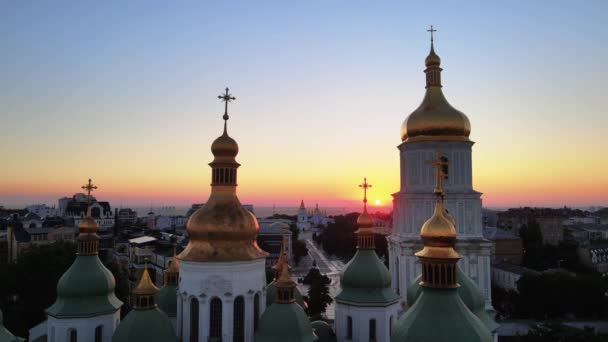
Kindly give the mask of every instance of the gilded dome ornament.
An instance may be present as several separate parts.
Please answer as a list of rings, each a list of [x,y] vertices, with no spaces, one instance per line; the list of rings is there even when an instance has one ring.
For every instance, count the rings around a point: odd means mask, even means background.
[[[466,115],[453,107],[449,103],[442,92],[440,58],[435,52],[433,33],[437,31],[431,26],[430,30],[426,30],[431,33],[431,46],[429,54],[425,59],[426,89],[426,93],[422,102],[417,109],[406,118],[401,127],[401,138],[403,142],[428,141],[469,141],[469,137],[471,129],[470,122]]]
[[[228,104],[235,99],[226,87],[226,92],[217,97],[225,103],[223,134],[214,141],[211,148],[214,159],[209,165],[212,169],[211,193],[208,202],[192,214],[187,223],[187,231],[190,239],[188,244],[178,257],[181,260],[200,262],[219,262],[251,260],[264,258],[268,255],[258,247],[255,240],[259,227],[256,217],[242,206],[236,194],[237,182],[237,170],[240,165],[235,158],[238,153],[238,143],[227,134]]]

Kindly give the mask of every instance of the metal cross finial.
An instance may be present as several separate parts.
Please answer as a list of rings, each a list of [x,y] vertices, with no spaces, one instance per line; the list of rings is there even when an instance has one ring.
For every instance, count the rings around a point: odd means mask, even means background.
[[[366,209],[367,197],[367,189],[372,187],[372,185],[368,183],[366,177],[364,177],[364,182],[358,186],[361,188],[363,188],[364,192],[364,198],[363,203],[364,201],[364,206]]]
[[[228,103],[232,101],[232,100],[236,100],[236,98],[232,96],[233,95],[229,93],[229,89],[227,86],[224,94],[220,94],[217,99],[221,99],[225,104],[225,112],[223,116],[223,118],[225,121],[229,119],[228,112],[227,113]]]
[[[448,166],[448,162],[446,158],[441,156],[440,150],[436,149],[435,153],[435,157],[432,161],[427,161],[427,163],[432,165],[435,169],[436,183],[434,193],[438,195],[443,195],[443,179],[447,178],[446,167]]]
[[[429,32],[430,32],[431,36],[431,42],[432,44],[434,40],[433,33],[438,31],[435,29],[433,29],[433,25],[432,25],[429,27],[431,28],[426,31]]]
[[[82,186],[81,188],[87,191],[87,205],[89,205],[91,200],[91,193],[92,191],[97,189],[98,187],[92,184],[92,180],[90,179],[88,179],[88,184]]]

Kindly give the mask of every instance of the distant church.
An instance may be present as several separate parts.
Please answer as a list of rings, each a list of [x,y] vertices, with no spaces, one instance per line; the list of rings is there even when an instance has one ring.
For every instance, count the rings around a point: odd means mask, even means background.
[[[296,224],[297,228],[301,231],[305,231],[314,228],[326,227],[329,223],[333,223],[335,221],[333,219],[327,216],[326,212],[320,210],[317,203],[313,212],[308,212],[302,199],[297,215]]]

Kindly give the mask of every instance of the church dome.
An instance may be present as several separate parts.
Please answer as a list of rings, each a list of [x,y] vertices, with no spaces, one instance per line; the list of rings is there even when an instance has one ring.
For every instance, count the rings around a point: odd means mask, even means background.
[[[188,245],[179,255],[180,260],[203,262],[219,262],[251,260],[265,258],[268,254],[259,248],[255,240],[259,229],[259,225],[255,216],[242,206],[236,194],[237,180],[237,170],[240,165],[236,162],[235,158],[238,153],[238,143],[227,134],[227,127],[228,115],[226,111],[223,117],[225,121],[223,134],[212,143],[211,149],[215,159],[209,164],[212,169],[212,190],[208,201],[191,215],[187,223],[187,230],[189,237]],[[219,97],[228,102],[233,99],[226,88],[226,94]]]
[[[401,127],[401,141],[438,140],[451,140],[468,141],[471,130],[470,122],[466,115],[450,105],[443,93],[441,87],[441,77],[440,58],[435,52],[432,45],[431,50],[425,61],[427,78],[426,93],[422,102],[417,109],[410,114],[404,121]]]
[[[156,300],[160,309],[170,317],[177,317],[177,286],[173,285],[165,285],[161,287],[156,295]]]
[[[214,156],[219,157],[231,157],[233,158],[237,156],[239,149],[237,142],[226,133],[226,131],[222,135],[214,140],[211,146],[211,150]]]
[[[367,211],[364,211],[357,219],[357,225],[361,228],[369,228],[373,227],[374,223],[372,218]]]
[[[79,223],[78,253],[76,258],[71,266],[60,278],[57,285],[57,300],[46,310],[49,315],[55,317],[84,317],[106,313],[112,313],[119,309],[123,304],[115,295],[115,280],[112,274],[103,264],[97,254],[97,234],[98,224],[88,215]]]
[[[272,281],[267,287],[266,292],[266,305],[267,307],[271,305],[275,301],[277,294],[276,281]],[[294,294],[296,303],[302,307],[302,308],[306,308],[306,304],[305,303],[301,292],[298,287],[294,287]]]
[[[336,337],[334,332],[330,325],[326,322],[321,320],[317,320],[310,323],[318,339],[317,342],[336,342]]]

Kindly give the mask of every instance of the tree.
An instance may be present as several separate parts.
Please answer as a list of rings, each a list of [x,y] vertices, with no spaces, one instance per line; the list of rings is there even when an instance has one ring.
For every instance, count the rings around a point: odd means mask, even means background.
[[[313,266],[303,280],[303,283],[309,285],[308,294],[308,301],[307,314],[314,320],[320,318],[321,314],[325,312],[327,306],[333,302],[333,300],[329,293],[329,286],[331,282],[330,278],[325,275],[321,274],[319,269]]]
[[[299,230],[295,224],[290,225],[290,229],[292,233],[292,249],[294,262],[297,267],[302,257],[308,255],[308,249],[306,245],[303,241],[299,240]]]
[[[546,324],[535,326],[525,335],[512,339],[509,341],[526,342],[553,342],[557,341],[564,342],[603,342],[608,341],[608,335],[600,334],[596,334],[593,328],[587,327],[580,329],[567,326],[561,323],[546,323]]]
[[[55,302],[57,283],[64,272],[68,269],[75,259],[76,246],[73,242],[60,241],[46,245],[33,245],[25,252],[19,256],[16,265],[2,265],[1,278],[8,286],[0,286],[0,298],[3,302],[4,313],[6,318],[5,326],[14,333],[21,336],[26,336],[29,329],[45,319],[45,309]]]

